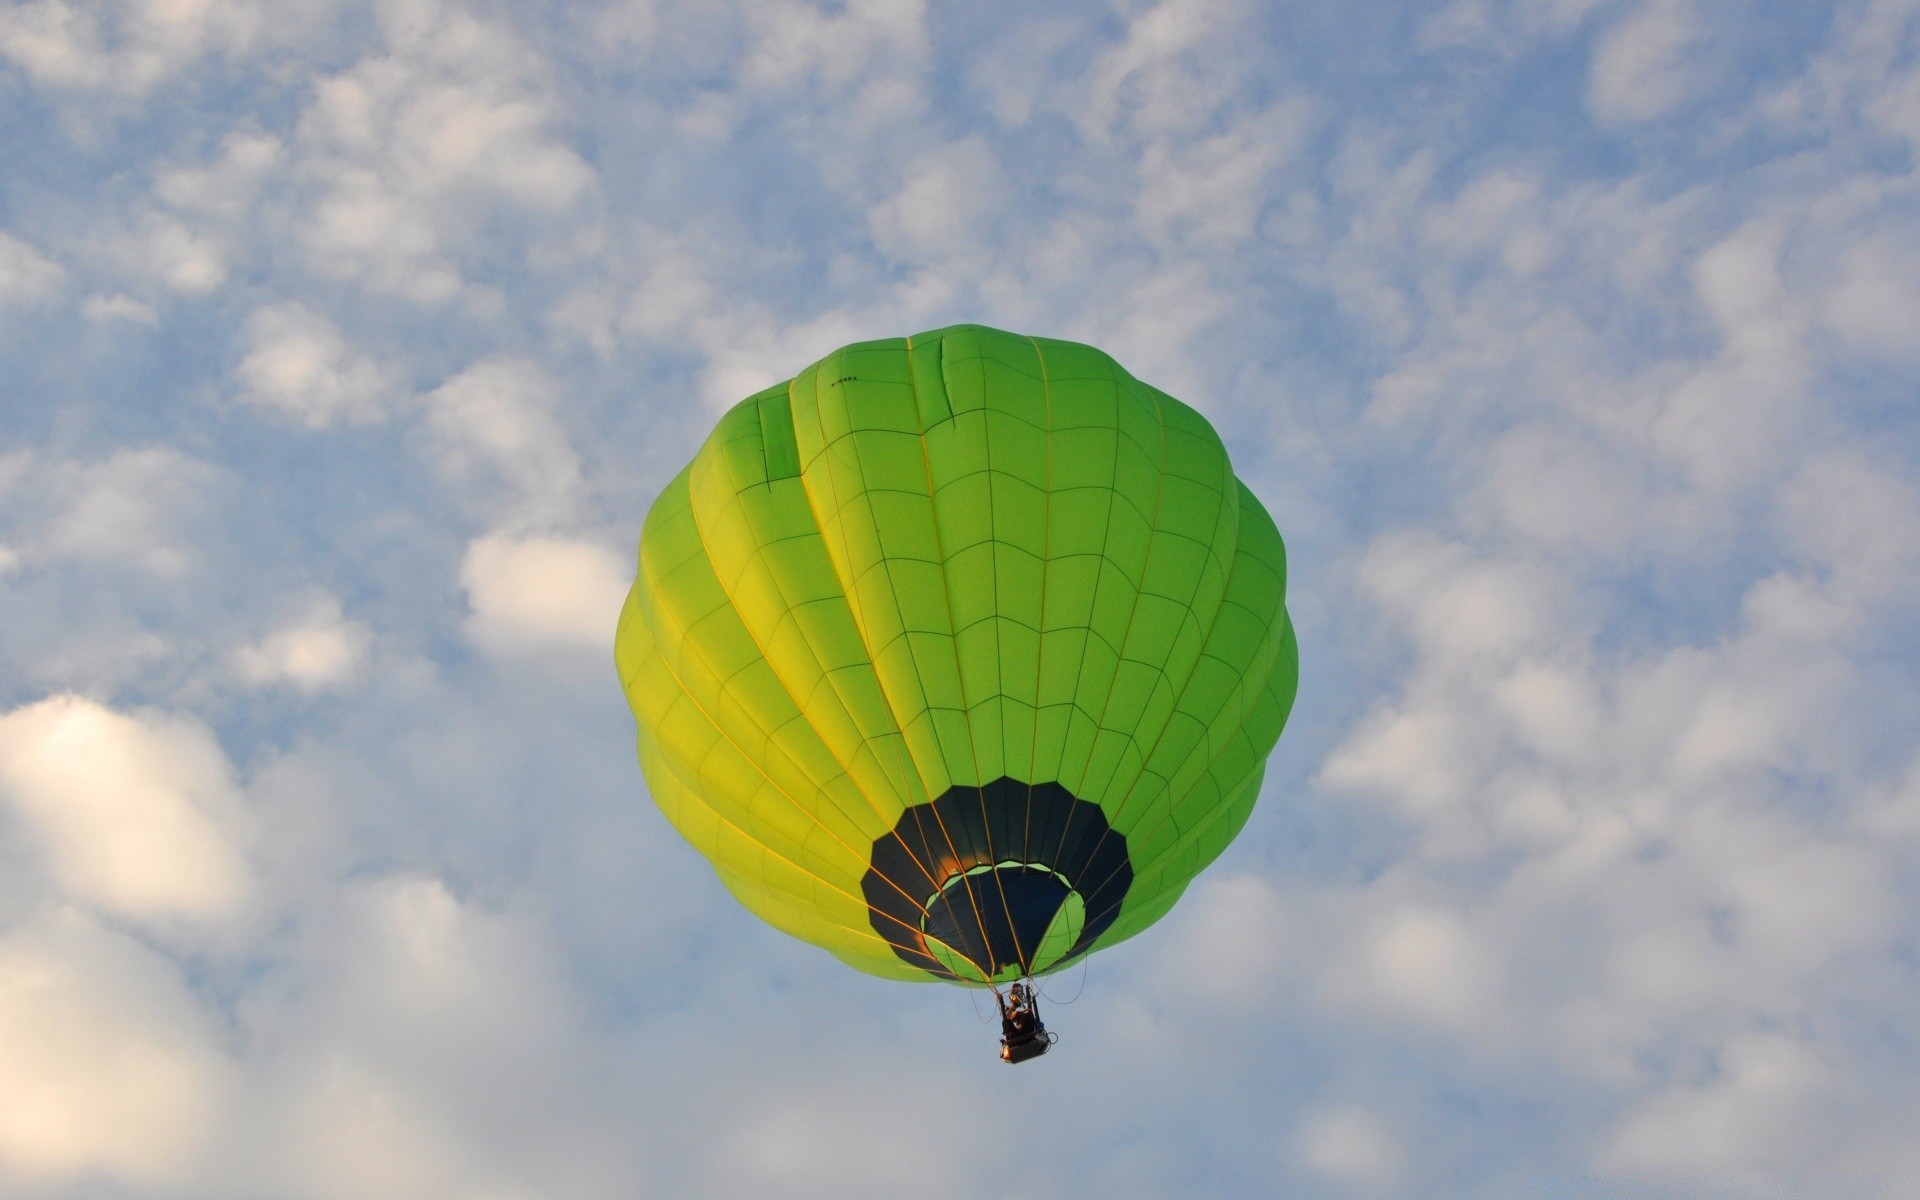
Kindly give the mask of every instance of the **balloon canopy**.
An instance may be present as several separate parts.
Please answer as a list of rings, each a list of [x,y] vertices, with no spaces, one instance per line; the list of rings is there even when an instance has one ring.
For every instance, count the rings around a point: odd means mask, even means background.
[[[1269,514],[1234,474],[1218,435],[1203,417],[1088,346],[968,325],[846,347],[732,409],[650,509],[640,538],[639,573],[619,620],[614,655],[638,724],[640,763],[658,806],[744,905],[773,925],[877,976],[981,985],[1051,971],[1151,925],[1244,826],[1297,689],[1298,652],[1285,605],[1285,550]]]

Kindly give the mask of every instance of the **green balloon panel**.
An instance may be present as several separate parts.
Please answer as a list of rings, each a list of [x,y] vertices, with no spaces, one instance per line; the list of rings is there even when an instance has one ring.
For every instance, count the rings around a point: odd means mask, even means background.
[[[1297,648],[1286,610],[1284,545],[1263,506],[1235,477],[1217,434],[1201,416],[1087,345],[965,326],[850,346],[733,408],[650,510],[640,539],[639,570],[616,633],[617,670],[638,721],[641,766],[659,807],[744,905],[774,925],[878,976],[977,983],[1049,970],[1136,933],[1164,913],[1245,824],[1297,688]],[[978,937],[950,946],[878,913],[862,883],[909,898],[908,916],[993,892],[992,883],[1060,877],[1039,915],[997,912]],[[1107,885],[1100,914],[1082,910],[1101,882],[1068,880],[1048,858],[1073,839],[1071,799],[1097,806],[1132,875],[1121,898]],[[1040,784],[1070,792],[1044,837],[1033,826],[1038,808],[991,808]],[[921,846],[911,871],[879,871],[880,843]],[[937,835],[901,841],[897,828],[937,817]],[[1115,862],[1113,845],[1080,848],[1084,862]]]

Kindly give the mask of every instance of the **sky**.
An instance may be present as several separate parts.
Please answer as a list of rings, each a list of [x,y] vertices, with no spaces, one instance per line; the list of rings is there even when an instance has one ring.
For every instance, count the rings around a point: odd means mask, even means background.
[[[1920,238],[1920,3],[1915,0],[1062,0],[1058,3],[763,0],[13,0],[0,9],[0,1193],[25,1200],[623,1200],[627,1198],[1914,1197],[1920,1191]],[[1092,343],[1208,416],[1288,541],[1300,695],[1246,832],[1157,927],[1048,984],[1055,1053],[1009,1072],[967,991],[873,981],[746,916],[649,803],[610,655],[645,508],[728,406],[847,343],[968,321]]]

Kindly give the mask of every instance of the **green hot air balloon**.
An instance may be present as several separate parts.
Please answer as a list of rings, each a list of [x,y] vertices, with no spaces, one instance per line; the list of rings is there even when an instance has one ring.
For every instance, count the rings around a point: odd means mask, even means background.
[[[1246,822],[1297,688],[1297,644],[1284,604],[1284,546],[1266,510],[1237,478],[1209,422],[1089,346],[968,325],[849,346],[733,408],[651,508],[640,540],[639,571],[615,635],[618,672],[638,722],[640,762],[658,805],[740,901],[771,924],[877,976],[988,985],[1047,973],[1139,932],[1165,913]]]

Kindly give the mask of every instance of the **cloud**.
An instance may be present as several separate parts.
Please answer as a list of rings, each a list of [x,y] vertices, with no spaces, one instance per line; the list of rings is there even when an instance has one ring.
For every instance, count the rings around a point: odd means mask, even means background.
[[[994,237],[1009,190],[1005,175],[983,138],[971,137],[929,153],[910,166],[899,190],[868,212],[876,244],[885,255],[900,261],[919,262],[969,258],[984,253],[1001,239]]]
[[[980,55],[967,65],[968,81],[979,102],[1000,124],[1014,128],[1027,125],[1039,111],[1063,104],[1061,92],[1072,84],[1073,76],[1069,66],[1081,48],[1094,42],[1088,30],[1073,16],[1065,15],[1031,21],[1001,41],[990,54]]]
[[[1471,1028],[1489,1019],[1504,982],[1501,965],[1486,938],[1464,914],[1426,906],[1413,905],[1387,911],[1362,936],[1350,964],[1334,976],[1330,998],[1336,1005],[1353,1006],[1438,1027]]]
[[[157,174],[153,191],[156,198],[174,209],[231,220],[244,216],[262,187],[270,181],[284,160],[284,145],[276,135],[245,127],[228,132],[220,141],[218,158],[202,166],[173,166]]]
[[[1644,122],[1663,115],[1687,98],[1696,84],[1692,47],[1699,36],[1691,0],[1643,0],[1636,10],[1606,33],[1594,54],[1588,92],[1589,105],[1597,118],[1610,123]]]
[[[581,1200],[617,1195],[895,1195],[913,1177],[931,1194],[1102,1195],[1593,1192],[1892,1196],[1913,1173],[1913,954],[1920,502],[1910,432],[1916,16],[1909,0],[1821,0],[1742,13],[1672,0],[1460,0],[1446,5],[1264,6],[1214,0],[940,10],[900,0],[543,6],[29,0],[0,14],[9,191],[0,259],[5,425],[17,444],[0,456],[0,946],[0,1192]],[[752,920],[647,804],[605,659],[645,505],[725,407],[843,343],[961,320],[1087,339],[1207,413],[1288,538],[1304,687],[1253,820],[1163,923],[1094,960],[1049,1059],[1008,1073],[960,992],[872,982]]]
[[[1825,299],[1825,323],[1851,346],[1898,360],[1910,360],[1920,352],[1909,333],[1920,321],[1920,257],[1920,246],[1883,232],[1849,248],[1839,264],[1839,278]]]
[[[552,538],[514,539],[490,535],[470,543],[460,571],[471,614],[467,625],[469,636],[486,648],[503,653],[525,653],[547,648],[610,648],[615,621],[631,582],[620,558],[596,544]]]
[[[253,885],[236,833],[245,811],[228,762],[209,732],[195,721],[155,714],[125,715],[79,697],[60,696],[15,709],[0,717],[0,787],[15,813],[43,846],[50,874],[64,894],[107,913],[143,921],[214,921],[234,916],[246,902]]]
[[[234,651],[233,666],[241,680],[256,687],[284,684],[308,693],[346,685],[359,675],[371,640],[371,632],[364,624],[344,618],[339,601],[330,595],[314,598],[296,619],[261,639]]]
[[[238,271],[242,278],[285,239],[273,201],[286,185],[278,176],[284,158],[282,141],[245,120],[222,137],[212,157],[201,159],[202,147],[195,144],[192,157],[154,163],[148,194],[110,214],[90,213],[84,235],[71,236],[77,258],[91,269],[99,283],[125,290],[88,299],[87,316],[118,316],[157,326],[159,291],[193,302],[220,291]]]
[[[1100,53],[1088,75],[1088,99],[1079,116],[1083,128],[1096,136],[1111,136],[1122,127],[1148,136],[1192,133],[1198,130],[1232,94],[1238,57],[1232,53],[1232,40],[1248,14],[1232,0],[1162,0],[1139,10],[1129,19],[1123,39]]]
[[[594,170],[553,132],[558,113],[543,61],[509,29],[434,0],[413,0],[381,9],[386,48],[346,70],[320,80],[298,124],[296,170],[312,187],[313,199],[300,229],[311,267],[320,274],[430,304],[450,300],[464,282],[461,260],[490,210],[522,210],[551,219],[579,199],[594,184]]]
[[[1760,1188],[1797,1166],[1807,1145],[1833,1133],[1821,1110],[1832,1083],[1830,1070],[1806,1043],[1782,1034],[1751,1034],[1729,1044],[1711,1078],[1692,1084],[1680,1084],[1646,1101],[1619,1126],[1603,1153],[1608,1166],[1624,1175],[1654,1179],[1689,1180],[1712,1179],[1725,1186],[1743,1182]]]
[[[1776,220],[1752,221],[1703,252],[1693,266],[1694,285],[1701,304],[1722,332],[1722,354],[1690,374],[1669,391],[1652,431],[1657,447],[1681,461],[1708,487],[1722,487],[1769,466],[1800,418],[1798,403],[1812,368],[1804,347],[1805,317],[1783,281],[1779,265],[1786,229]]]
[[[470,365],[425,397],[426,421],[441,474],[487,508],[523,525],[552,525],[572,518],[585,489],[580,461],[556,415],[562,403],[556,383],[536,364],[522,359],[488,358]]]
[[[149,218],[121,244],[121,256],[138,273],[151,276],[169,290],[190,297],[206,295],[226,283],[230,266],[227,249],[218,238],[186,222],[164,215],[156,215]]]
[[[127,320],[152,327],[159,324],[158,313],[152,305],[122,293],[123,294],[89,296],[83,304],[81,313],[90,320],[100,321],[118,319]]]
[[[921,0],[856,0],[833,12],[799,0],[773,0],[747,9],[751,16],[752,43],[742,67],[742,77],[753,84],[785,88],[809,82],[831,91],[856,86],[876,74],[875,68],[918,61],[926,54],[926,9]]]
[[[129,97],[142,96],[207,54],[242,52],[255,40],[266,15],[258,5],[240,0],[190,0],[184,3],[161,0],[32,0],[0,14],[0,52],[43,86],[80,90],[101,90]]]
[[[1161,990],[1176,1005],[1195,1003],[1245,1012],[1259,1012],[1272,1003],[1274,989],[1285,966],[1298,953],[1299,925],[1286,900],[1271,882],[1257,875],[1207,877],[1191,888],[1169,923],[1155,969],[1164,974]]]
[[[1276,170],[1300,150],[1316,119],[1312,104],[1297,96],[1232,126],[1211,138],[1170,138],[1153,140],[1142,153],[1137,210],[1141,221],[1163,239],[1224,245],[1251,239],[1260,217],[1272,200]]]
[[[377,361],[351,347],[333,323],[299,303],[285,303],[258,308],[246,318],[245,331],[250,349],[235,371],[241,400],[279,413],[315,430],[339,423],[367,423],[385,418],[394,403],[397,386],[389,371]]]
[[[1384,537],[1369,549],[1359,571],[1358,584],[1402,619],[1422,649],[1433,657],[1477,663],[1509,659],[1552,644],[1560,634],[1558,582],[1540,566],[1522,559],[1499,561],[1477,556],[1464,546],[1446,544],[1417,534]]]
[[[617,1184],[603,1160],[619,1161],[632,1129],[615,1136],[618,1100],[593,1079],[586,1037],[598,1024],[578,1006],[544,927],[526,914],[458,899],[440,879],[395,875],[342,888],[330,912],[317,915],[293,986],[261,1017],[263,1127],[251,1133],[272,1148],[264,1181],[272,1185],[292,1172],[315,1197],[589,1196]],[[568,1129],[549,1124],[561,1112]]]
[[[1335,1181],[1369,1191],[1393,1190],[1406,1174],[1405,1154],[1392,1132],[1376,1114],[1356,1106],[1339,1106],[1314,1111],[1294,1132],[1294,1150],[1301,1161],[1315,1173]]]
[[[63,268],[28,243],[0,230],[0,309],[30,307],[57,294],[67,275]]]
[[[1655,549],[1669,553],[1680,552],[1700,539],[1709,513],[1675,470],[1651,461],[1636,448],[1592,431],[1566,429],[1544,424],[1521,426],[1488,441],[1470,502],[1476,516],[1502,534],[1546,547],[1617,559]]]
[[[17,1184],[74,1183],[100,1176],[134,1186],[190,1186],[234,1091],[234,1067],[216,1048],[216,1027],[194,999],[175,965],[124,933],[114,932],[77,913],[66,911],[0,934],[0,1178],[11,1175]]]
[[[22,451],[16,458],[12,479],[0,471],[0,491],[20,532],[20,552],[24,562],[65,560],[124,567],[164,577],[178,577],[188,569],[199,550],[193,534],[225,480],[220,470],[167,445],[117,451],[95,462],[62,460]]]
[[[405,1083],[383,1075],[375,1064],[341,1056],[325,1070],[315,1070],[288,1117],[285,1161],[305,1179],[308,1194],[345,1200],[378,1200],[461,1195],[471,1172],[463,1160],[467,1148],[460,1145],[458,1133],[430,1102],[409,1093]]]
[[[1839,607],[1845,616],[1856,619],[1870,616],[1884,604],[1910,599],[1912,586],[1920,582],[1920,505],[1916,502],[1920,481],[1890,462],[1851,447],[1820,453],[1784,484],[1779,499],[1781,533],[1800,563],[1817,570],[1820,596]]]

